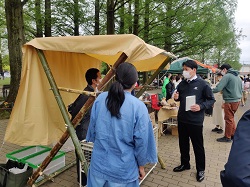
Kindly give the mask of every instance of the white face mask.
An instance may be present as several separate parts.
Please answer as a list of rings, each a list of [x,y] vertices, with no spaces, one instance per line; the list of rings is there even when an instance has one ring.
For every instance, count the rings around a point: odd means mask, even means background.
[[[191,76],[189,72],[190,71],[185,71],[184,69],[183,74],[184,78],[189,79],[191,78]]]

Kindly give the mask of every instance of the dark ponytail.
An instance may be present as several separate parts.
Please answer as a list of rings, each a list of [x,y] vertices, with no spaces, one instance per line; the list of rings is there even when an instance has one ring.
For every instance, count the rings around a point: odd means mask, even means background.
[[[121,64],[120,64],[116,71],[116,75],[115,77],[116,81],[112,84],[109,90],[108,95],[106,99],[106,103],[107,107],[111,114],[111,116],[115,116],[117,118],[121,118],[120,109],[125,99],[124,89],[129,89],[137,82],[138,78],[138,74],[135,67],[132,64],[125,62]]]
[[[119,118],[121,117],[120,113],[120,109],[123,103],[125,98],[124,91],[123,87],[122,87],[121,83],[120,83],[116,81],[111,86],[108,93],[107,100],[107,107],[111,114],[111,116],[115,116],[115,117]]]

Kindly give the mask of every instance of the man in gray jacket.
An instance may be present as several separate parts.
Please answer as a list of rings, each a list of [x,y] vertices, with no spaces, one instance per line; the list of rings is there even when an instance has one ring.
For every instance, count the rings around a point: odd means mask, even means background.
[[[225,132],[224,137],[220,138],[217,139],[218,142],[231,142],[234,136],[236,125],[234,119],[234,115],[238,108],[242,95],[242,83],[240,77],[238,76],[239,72],[235,70],[228,64],[224,64],[220,67],[221,71],[221,74],[224,75],[223,77],[217,86],[213,89],[213,93],[216,93],[222,91],[223,96],[223,100],[225,101],[224,105],[224,109],[225,117],[224,116],[225,122]]]

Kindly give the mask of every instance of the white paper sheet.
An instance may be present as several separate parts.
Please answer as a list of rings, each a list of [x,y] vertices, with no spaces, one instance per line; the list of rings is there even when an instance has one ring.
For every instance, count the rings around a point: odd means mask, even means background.
[[[196,104],[196,96],[194,95],[192,96],[187,96],[186,99],[186,111],[189,111],[191,108],[191,106]]]

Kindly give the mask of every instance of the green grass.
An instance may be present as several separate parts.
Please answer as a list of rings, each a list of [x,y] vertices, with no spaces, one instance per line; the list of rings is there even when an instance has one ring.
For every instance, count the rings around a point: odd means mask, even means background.
[[[4,79],[0,79],[0,87],[2,87],[4,85],[10,84],[10,78],[6,78],[3,80]]]

